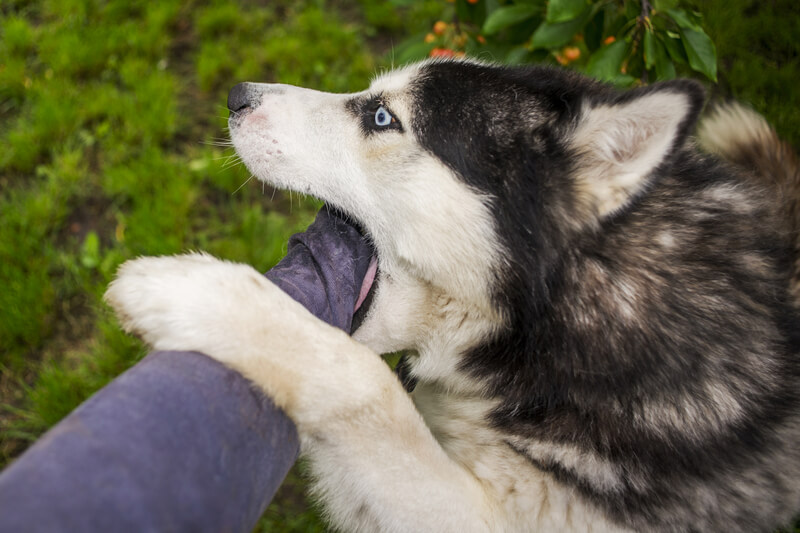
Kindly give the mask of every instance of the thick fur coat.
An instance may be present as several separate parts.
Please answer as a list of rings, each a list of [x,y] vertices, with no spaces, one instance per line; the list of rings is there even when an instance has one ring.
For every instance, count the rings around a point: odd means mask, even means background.
[[[800,511],[800,365],[795,295],[798,177],[796,158],[758,116],[737,106],[721,108],[702,128],[703,145],[737,163],[736,167],[697,150],[691,136],[703,104],[702,89],[691,81],[674,81],[622,92],[566,71],[540,67],[503,67],[471,62],[432,61],[382,75],[363,93],[336,95],[281,85],[242,84],[232,91],[231,137],[238,153],[255,176],[274,185],[320,197],[355,218],[372,238],[380,267],[369,306],[353,338],[320,322],[251,268],[197,255],[141,259],[125,264],[106,295],[125,326],[159,349],[197,349],[237,369],[268,393],[295,421],[315,479],[314,488],[334,526],[344,531],[520,531],[768,531]],[[410,395],[376,354],[411,349],[405,369],[416,386]]]

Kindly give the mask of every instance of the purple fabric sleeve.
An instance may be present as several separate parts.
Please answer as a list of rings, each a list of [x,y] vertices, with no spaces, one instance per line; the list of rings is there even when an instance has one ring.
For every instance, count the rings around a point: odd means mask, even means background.
[[[241,376],[202,354],[187,352],[154,352],[77,408],[0,475],[0,532],[191,532],[250,531],[278,487],[273,480],[283,480],[298,451],[297,434],[291,422]]]
[[[103,388],[54,427],[0,475],[0,532],[222,532],[250,532],[299,452],[298,437],[291,421],[239,374],[201,354],[189,352],[155,352]],[[291,238],[288,256],[266,275],[326,322],[349,331],[356,299],[371,251],[355,227],[323,208],[314,224],[304,233]]]
[[[362,235],[359,229],[332,209],[323,206],[313,224],[304,232],[292,236],[289,241],[287,254],[282,261],[266,274],[268,278],[319,318],[350,333],[355,304],[372,256],[372,249]]]

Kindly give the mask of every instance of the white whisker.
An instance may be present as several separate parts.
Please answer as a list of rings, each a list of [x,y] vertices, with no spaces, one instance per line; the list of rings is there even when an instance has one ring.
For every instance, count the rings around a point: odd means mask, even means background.
[[[231,196],[235,195],[238,191],[244,187],[247,183],[255,177],[252,173],[249,178],[242,183],[238,188],[231,193]]]
[[[219,139],[209,139],[211,140],[200,141],[200,145],[201,144],[209,146],[213,146],[227,148],[233,147],[233,143],[229,140]]]
[[[226,170],[233,167],[237,166],[243,162],[241,157],[237,154],[232,154],[234,155],[229,156],[227,160],[221,165],[221,170]]]

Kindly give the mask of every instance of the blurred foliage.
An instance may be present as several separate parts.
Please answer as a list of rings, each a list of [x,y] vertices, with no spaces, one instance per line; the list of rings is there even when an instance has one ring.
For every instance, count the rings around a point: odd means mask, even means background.
[[[695,77],[703,81],[714,98],[735,98],[750,104],[775,126],[779,134],[796,147],[800,146],[800,95],[796,81],[800,76],[800,4],[795,0],[496,0],[443,0],[426,28],[410,31],[410,36],[393,50],[395,61],[400,64],[426,57],[458,57],[464,55],[490,61],[513,63],[535,62],[561,64],[622,86],[643,84],[678,76]],[[391,0],[397,6],[412,4],[414,0]]]
[[[461,56],[488,57],[507,63],[551,62],[577,69],[593,77],[626,87],[647,82],[674,78],[679,74],[695,71],[716,82],[717,62],[714,44],[703,29],[702,15],[677,0],[457,0],[443,6],[440,18],[427,34],[410,38],[401,48],[400,61],[434,57],[457,57]]]

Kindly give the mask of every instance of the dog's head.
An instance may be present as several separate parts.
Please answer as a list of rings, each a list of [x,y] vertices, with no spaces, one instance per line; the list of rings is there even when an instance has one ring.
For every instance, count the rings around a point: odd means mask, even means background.
[[[465,61],[428,61],[382,75],[366,91],[354,94],[331,94],[282,85],[238,84],[229,95],[231,137],[236,150],[254,176],[279,187],[310,194],[334,205],[357,219],[373,239],[383,276],[413,280],[494,319],[513,313],[513,291],[524,291],[523,298],[537,297],[537,280],[545,279],[571,235],[594,230],[607,218],[618,215],[641,194],[684,142],[704,100],[701,89],[694,82],[674,81],[622,93],[571,72],[543,67],[504,67]]]

